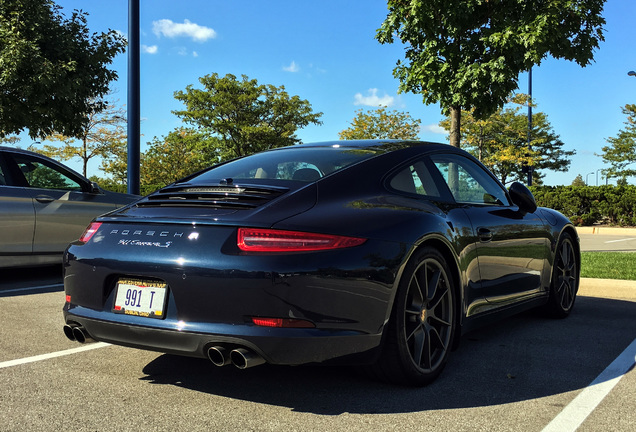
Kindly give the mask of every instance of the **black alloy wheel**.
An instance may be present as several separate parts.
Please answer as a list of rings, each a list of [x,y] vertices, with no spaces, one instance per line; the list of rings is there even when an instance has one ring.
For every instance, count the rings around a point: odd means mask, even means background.
[[[567,317],[570,313],[574,305],[579,285],[579,271],[580,265],[574,244],[572,238],[568,233],[564,233],[558,243],[555,256],[548,309],[552,316],[559,318]]]
[[[398,290],[382,357],[377,366],[383,371],[379,375],[392,382],[418,386],[425,385],[431,382],[442,372],[451,349],[456,324],[454,283],[444,258],[436,249],[422,248],[411,260],[407,266]]]

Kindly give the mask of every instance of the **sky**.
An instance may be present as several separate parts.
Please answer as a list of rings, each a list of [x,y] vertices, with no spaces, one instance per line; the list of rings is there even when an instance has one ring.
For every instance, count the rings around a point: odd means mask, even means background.
[[[404,112],[421,121],[421,140],[447,143],[447,133],[437,125],[443,118],[439,105],[424,105],[419,94],[398,94],[399,81],[392,74],[396,61],[404,58],[404,48],[398,44],[382,45],[375,40],[375,33],[387,15],[386,0],[330,0],[310,1],[288,0],[140,0],[140,79],[142,152],[153,138],[165,136],[183,123],[171,111],[183,109],[183,104],[174,98],[174,91],[184,90],[188,84],[200,88],[198,78],[210,74],[246,76],[263,84],[284,86],[287,92],[309,102],[315,112],[322,112],[322,125],[312,125],[296,132],[303,142],[337,140],[339,132],[350,126],[357,110],[373,109],[381,105]],[[577,150],[567,173],[546,172],[544,183],[550,185],[569,185],[579,173],[590,185],[606,183],[599,171],[606,167],[599,156],[607,138],[616,136],[627,119],[620,109],[628,103],[636,103],[636,77],[627,76],[627,71],[636,70],[636,52],[633,25],[636,20],[636,0],[607,0],[603,15],[606,20],[605,40],[595,52],[593,64],[583,68],[572,62],[547,58],[532,73],[533,98],[537,106],[533,110],[544,112],[567,150]],[[56,0],[68,18],[76,8],[88,12],[88,25],[91,32],[100,32],[112,29],[128,35],[128,0]],[[127,54],[119,54],[111,65],[120,77],[112,86],[120,105],[126,105],[127,75]],[[519,76],[519,92],[528,92],[528,73]],[[89,175],[102,175],[94,162],[89,167]]]

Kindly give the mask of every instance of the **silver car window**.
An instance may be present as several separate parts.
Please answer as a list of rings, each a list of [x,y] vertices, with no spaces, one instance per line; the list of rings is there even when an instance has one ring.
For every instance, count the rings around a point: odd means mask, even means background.
[[[35,188],[64,190],[75,191],[82,191],[82,186],[80,182],[64,173],[55,167],[44,164],[43,162],[25,155],[15,155],[14,160],[24,176],[29,186]]]

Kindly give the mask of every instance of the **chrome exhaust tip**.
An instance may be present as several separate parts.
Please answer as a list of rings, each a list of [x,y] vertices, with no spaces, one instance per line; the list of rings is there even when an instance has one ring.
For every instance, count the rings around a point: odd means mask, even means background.
[[[207,354],[208,358],[214,365],[219,367],[227,365],[231,363],[230,355],[229,351],[225,348],[220,346],[213,346],[208,349]]]
[[[66,324],[68,325],[64,325],[63,330],[64,333],[67,338],[71,341],[76,341],[76,339],[73,333],[73,326]]]
[[[243,348],[238,348],[230,351],[230,358],[233,365],[240,369],[245,369],[265,363],[265,360],[259,355],[247,349]]]
[[[72,328],[73,339],[82,344],[85,343],[92,342],[94,341],[83,327],[78,326]]]

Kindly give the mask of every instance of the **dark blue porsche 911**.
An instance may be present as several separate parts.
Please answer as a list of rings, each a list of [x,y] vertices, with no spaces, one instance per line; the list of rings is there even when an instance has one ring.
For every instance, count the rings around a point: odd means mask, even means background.
[[[80,239],[68,246],[64,261],[66,302],[64,310],[66,336],[80,342],[93,340],[173,354],[208,358],[217,366],[232,364],[242,369],[263,363],[287,365],[337,361],[364,364],[380,378],[409,385],[423,385],[438,377],[462,334],[480,324],[531,308],[542,308],[554,317],[566,317],[572,311],[579,282],[580,257],[578,235],[572,224],[557,211],[537,207],[531,192],[518,182],[507,189],[477,160],[465,152],[445,144],[382,140],[326,142],[276,149],[223,163],[174,183],[130,205],[95,219]]]

